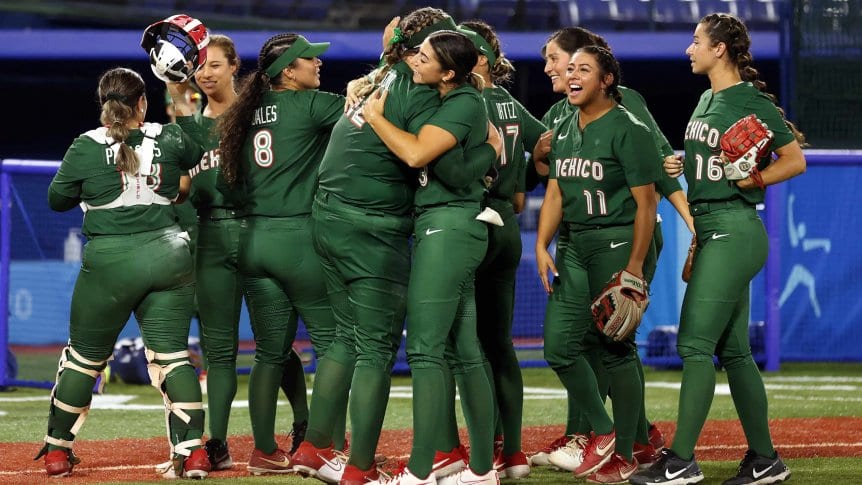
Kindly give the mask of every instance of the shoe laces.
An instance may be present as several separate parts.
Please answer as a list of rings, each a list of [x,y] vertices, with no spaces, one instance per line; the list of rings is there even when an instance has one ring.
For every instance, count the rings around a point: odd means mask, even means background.
[[[590,439],[585,435],[581,434],[572,434],[570,440],[566,443],[565,447],[573,451],[585,449]]]
[[[559,448],[563,447],[567,445],[571,438],[567,435],[563,435],[555,440],[546,447],[543,451],[549,453]]]
[[[349,459],[349,455],[346,453],[340,450],[333,450],[333,454],[334,454],[336,460],[340,461],[342,463],[347,463]]]

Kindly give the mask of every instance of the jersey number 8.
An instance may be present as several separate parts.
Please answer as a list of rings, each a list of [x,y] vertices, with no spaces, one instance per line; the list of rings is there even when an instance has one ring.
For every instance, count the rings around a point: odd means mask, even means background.
[[[272,134],[267,128],[259,131],[254,135],[253,144],[254,160],[257,165],[263,168],[268,168],[273,164],[274,156],[272,149]]]

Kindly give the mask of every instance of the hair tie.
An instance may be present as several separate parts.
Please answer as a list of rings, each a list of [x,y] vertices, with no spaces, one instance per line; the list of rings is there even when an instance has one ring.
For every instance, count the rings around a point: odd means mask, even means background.
[[[106,97],[105,95],[106,100],[111,100],[118,101],[123,103],[127,103],[126,102],[127,97],[115,92],[111,92],[106,94]]]
[[[400,27],[395,27],[393,32],[395,32],[393,36],[390,40],[388,44],[388,45],[392,45],[404,42],[405,39],[404,39],[402,31]]]

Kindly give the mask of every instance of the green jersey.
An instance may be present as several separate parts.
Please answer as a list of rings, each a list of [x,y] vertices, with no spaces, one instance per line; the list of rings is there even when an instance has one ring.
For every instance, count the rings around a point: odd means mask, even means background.
[[[482,99],[478,91],[468,84],[464,84],[447,93],[442,99],[442,104],[428,123],[445,130],[453,135],[457,141],[456,149],[467,151],[481,146],[487,140],[488,120]],[[481,175],[465,187],[457,189],[450,187],[438,180],[434,173],[434,163],[424,166],[419,173],[419,187],[415,195],[415,205],[420,208],[444,204],[450,202],[478,202],[482,200],[485,188]],[[489,159],[484,171],[489,168],[493,160]]]
[[[568,116],[577,111],[577,107],[569,103],[567,98],[565,98],[552,105],[543,117],[541,121],[547,128],[552,130],[556,128],[556,126]]]
[[[489,190],[489,195],[495,198],[510,201],[515,192],[525,192],[525,181],[526,163],[525,152],[532,150],[539,138],[547,129],[544,124],[531,115],[506,89],[498,86],[493,86],[483,90],[482,95],[484,99],[487,114],[490,121],[498,130],[503,141],[503,149],[496,163],[497,179]]]
[[[267,91],[252,116],[252,125],[247,137],[244,149],[244,168],[247,172],[245,179],[248,198],[244,209],[247,214],[274,217],[286,217],[310,214],[314,195],[317,189],[317,173],[329,140],[332,128],[343,112],[344,96],[313,90]]]
[[[660,155],[656,161],[661,168],[664,157],[673,154],[673,150],[664,134],[659,128],[647,107],[644,99],[637,91],[623,86],[618,86],[622,97],[622,105],[649,129],[654,143]],[[552,128],[570,114],[578,110],[577,106],[569,104],[566,98],[552,106],[543,118],[545,124]],[[681,189],[679,182],[676,178],[669,177],[662,168],[660,177],[656,182],[656,189],[662,196],[667,196],[676,191]]]
[[[224,194],[216,188],[219,184],[225,185],[220,169],[219,142],[216,127],[218,119],[205,117],[199,113],[194,116],[183,116],[177,117],[177,124],[204,148],[204,153],[197,165],[188,172],[192,182],[188,199],[197,210],[204,211],[210,208],[233,208],[233,204],[225,198]]]
[[[613,226],[633,223],[637,207],[629,188],[652,184],[659,178],[658,154],[649,130],[644,124],[622,106],[616,106],[607,113],[587,125],[582,132],[579,127],[579,112],[574,113],[557,124],[551,144],[550,161],[550,178],[557,179],[563,198],[563,220],[570,223],[594,226]]]
[[[393,154],[365,121],[361,105],[340,118],[333,129],[331,141],[320,165],[319,180],[320,190],[330,193],[342,201],[353,206],[381,211],[401,216],[409,215],[413,208],[416,173]],[[416,134],[434,113],[440,104],[439,94],[428,86],[412,83],[412,70],[403,62],[394,65],[384,77],[380,87],[389,91],[384,110],[384,117],[398,128]]]
[[[738,84],[715,93],[709,90],[703,93],[686,128],[684,140],[685,156],[684,171],[688,185],[688,198],[690,203],[694,203],[734,199],[741,199],[753,205],[763,201],[764,191],[760,189],[742,190],[734,182],[725,179],[720,158],[720,137],[733,123],[750,114],[755,114],[766,123],[775,136],[772,147],[779,148],[793,141],[794,136],[785,123],[775,104],[750,82],[742,82]],[[771,153],[759,161],[758,166],[762,170],[771,160]]]
[[[175,214],[170,202],[178,196],[180,174],[191,168],[200,160],[203,150],[177,124],[161,125],[147,123],[145,129],[161,130],[152,139],[152,160],[148,173],[139,177],[118,171],[111,139],[106,137],[106,128],[92,130],[78,137],[67,151],[62,163],[49,188],[49,203],[54,210],[69,210],[81,201],[86,209],[82,231],[89,237],[100,235],[133,234],[162,228],[176,224]],[[131,130],[126,144],[140,151],[145,138],[142,129]]]
[[[645,100],[637,91],[623,86],[619,86],[623,106],[638,119],[645,124],[650,131],[655,144],[660,156],[657,162],[661,168],[664,157],[673,155],[673,150],[664,134],[657,125],[655,120],[647,108]],[[681,190],[681,186],[677,178],[670,177],[661,169],[659,178],[656,182],[656,190],[662,195],[666,197],[676,191]]]

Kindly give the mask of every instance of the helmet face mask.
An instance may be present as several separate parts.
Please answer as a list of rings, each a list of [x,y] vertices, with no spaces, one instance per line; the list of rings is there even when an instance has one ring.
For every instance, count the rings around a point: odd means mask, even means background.
[[[206,47],[209,42],[209,34],[206,28],[199,20],[181,14],[172,16],[151,25],[145,30],[140,44],[149,55],[151,68],[156,77],[166,82],[183,82],[192,77],[199,68],[206,63]]]

